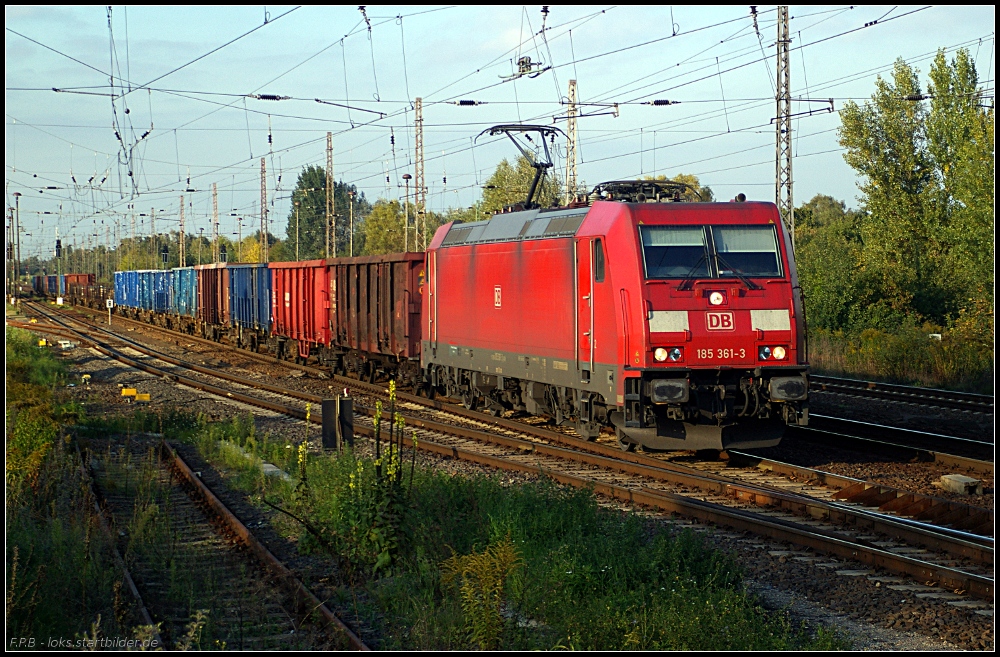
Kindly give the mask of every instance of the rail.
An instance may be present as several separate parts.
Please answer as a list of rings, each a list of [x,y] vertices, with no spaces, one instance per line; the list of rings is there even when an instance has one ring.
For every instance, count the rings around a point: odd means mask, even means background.
[[[994,397],[990,395],[936,389],[817,375],[809,375],[811,389],[815,391],[838,393],[861,397],[884,399],[900,402],[906,402],[979,413],[994,414]]]

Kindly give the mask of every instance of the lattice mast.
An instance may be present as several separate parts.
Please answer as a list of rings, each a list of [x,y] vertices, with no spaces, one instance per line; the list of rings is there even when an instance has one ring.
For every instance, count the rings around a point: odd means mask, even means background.
[[[161,268],[157,251],[157,236],[155,230],[155,208],[151,208],[150,217],[151,252],[153,260],[153,268],[157,269]]]
[[[572,78],[569,82],[567,102],[568,106],[567,115],[567,141],[566,164],[566,189],[565,202],[567,206],[575,198],[577,182],[577,82]]]
[[[333,256],[336,256],[335,208],[333,173],[333,147],[332,132],[327,132],[325,190],[326,198],[326,257],[331,258],[331,234],[332,232],[333,252]]]
[[[261,198],[260,203],[261,207],[260,212],[260,238],[261,262],[268,263],[267,213],[266,164],[265,158],[261,157],[260,161],[261,165]]]
[[[179,266],[183,267],[186,266],[185,245],[185,220],[184,195],[180,195],[180,212],[179,216],[180,220],[179,237]]]
[[[218,203],[217,184],[213,182],[212,188],[213,223],[212,226],[212,256],[213,262],[218,263],[220,259],[219,244],[219,224]]]
[[[414,245],[416,249],[418,244],[422,243],[422,248],[426,251],[426,194],[427,188],[425,174],[425,165],[423,133],[422,98],[415,98],[415,195],[415,232],[419,231],[421,237],[415,236]]]
[[[793,247],[795,242],[795,231],[793,193],[792,158],[791,90],[790,73],[790,52],[789,17],[788,6],[778,6],[777,35],[777,56],[776,71],[777,75],[776,100],[776,186],[775,191],[777,208],[791,236]]]

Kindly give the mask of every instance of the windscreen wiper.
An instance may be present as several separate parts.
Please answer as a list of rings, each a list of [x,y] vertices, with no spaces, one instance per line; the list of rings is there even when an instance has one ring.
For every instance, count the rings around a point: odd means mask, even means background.
[[[680,291],[689,289],[697,277],[697,273],[702,263],[706,261],[708,255],[704,253],[695,264],[681,282],[676,289]]]
[[[716,256],[719,263],[725,266],[730,273],[744,283],[750,290],[759,290],[764,288],[750,280],[745,274],[744,274],[728,263],[722,256],[717,253]],[[721,268],[720,269],[720,278],[722,277]]]

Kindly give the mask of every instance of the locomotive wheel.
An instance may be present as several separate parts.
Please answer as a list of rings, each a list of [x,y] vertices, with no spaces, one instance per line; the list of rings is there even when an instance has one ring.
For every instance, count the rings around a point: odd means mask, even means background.
[[[475,410],[476,406],[476,399],[473,393],[471,391],[462,393],[461,397],[463,406],[469,410]]]
[[[615,432],[617,444],[620,450],[624,452],[633,452],[636,448],[636,444],[628,441],[624,439],[621,429],[616,428]]]

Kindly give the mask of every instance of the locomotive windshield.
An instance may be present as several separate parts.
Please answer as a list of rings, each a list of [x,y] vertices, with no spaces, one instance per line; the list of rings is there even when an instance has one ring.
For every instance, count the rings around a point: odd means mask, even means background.
[[[778,254],[776,230],[773,226],[714,226],[710,227],[692,226],[644,226],[640,227],[646,275],[647,279],[692,278],[726,278],[736,276],[767,277],[782,276],[782,270]]]
[[[741,274],[748,276],[781,276],[781,270],[777,250],[776,233],[773,226],[712,226],[712,232],[716,255],[717,271],[720,278]]]
[[[647,278],[681,278],[689,276],[702,277],[709,277],[709,253],[704,227],[697,227],[640,226]]]

